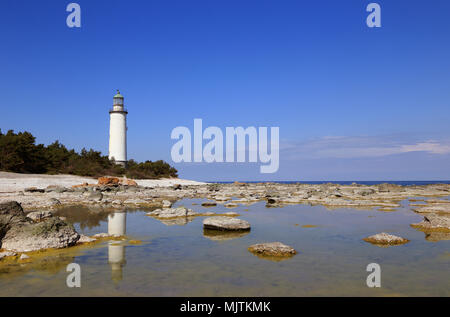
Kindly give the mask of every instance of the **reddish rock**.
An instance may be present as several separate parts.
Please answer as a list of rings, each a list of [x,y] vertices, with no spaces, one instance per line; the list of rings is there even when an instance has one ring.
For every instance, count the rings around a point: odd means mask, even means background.
[[[98,185],[103,186],[126,185],[124,186],[138,186],[138,184],[133,180],[124,178],[110,177],[101,177],[99,178],[98,179]]]
[[[126,179],[121,179],[120,182],[121,185],[132,186],[138,186],[138,185],[134,180]]]
[[[120,179],[116,177],[101,177],[99,178],[98,179],[98,185],[106,186],[111,185],[119,185],[120,183]]]

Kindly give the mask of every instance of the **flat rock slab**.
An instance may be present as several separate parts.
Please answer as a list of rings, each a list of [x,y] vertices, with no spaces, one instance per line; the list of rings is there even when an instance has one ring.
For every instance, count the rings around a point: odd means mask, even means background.
[[[363,240],[370,243],[377,245],[387,246],[392,245],[400,245],[409,242],[409,240],[398,236],[388,234],[383,232],[384,233],[380,233],[364,238]]]
[[[204,219],[203,223],[204,229],[216,230],[231,231],[246,231],[250,230],[250,225],[247,221],[235,218],[227,217],[215,216],[217,217],[211,217]]]
[[[147,213],[147,215],[160,218],[171,218],[186,217],[193,216],[197,215],[197,213],[190,209],[183,207],[179,207],[175,208],[167,208],[157,209],[151,212]]]
[[[421,229],[427,231],[427,230],[434,231],[450,232],[450,216],[447,215],[429,214],[425,216],[424,215],[424,220],[422,222],[410,225],[412,226],[412,227]]]
[[[260,256],[277,257],[290,257],[298,253],[294,248],[293,248],[280,242],[272,242],[268,243],[264,243],[251,245],[248,250],[253,253]]]
[[[413,209],[415,212],[420,213],[449,213],[450,215],[450,204],[445,203],[441,203],[441,204],[430,205],[426,205],[423,207],[421,207]]]

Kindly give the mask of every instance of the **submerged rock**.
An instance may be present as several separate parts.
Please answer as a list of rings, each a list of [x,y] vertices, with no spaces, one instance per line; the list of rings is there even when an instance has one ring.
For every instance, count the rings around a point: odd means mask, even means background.
[[[215,216],[217,217],[212,217],[204,219],[203,223],[204,229],[216,230],[233,231],[246,231],[250,230],[250,225],[247,221],[235,218],[227,217]]]
[[[388,234],[383,232],[384,233],[380,233],[364,238],[363,240],[370,243],[377,245],[381,245],[385,246],[392,245],[398,245],[407,243],[410,240],[397,236]]]
[[[155,218],[158,220],[162,223],[168,226],[182,226],[187,224],[193,221],[194,217],[178,217],[176,218]]]
[[[217,203],[216,202],[206,201],[207,202],[203,202],[201,205],[204,207],[212,207],[217,206]]]
[[[238,207],[238,204],[236,203],[231,202],[229,203],[224,204],[224,207],[229,208],[234,208]]]
[[[263,256],[274,257],[290,257],[298,253],[294,248],[293,248],[280,242],[271,242],[269,243],[264,243],[251,245],[248,249],[251,252],[257,255]]]

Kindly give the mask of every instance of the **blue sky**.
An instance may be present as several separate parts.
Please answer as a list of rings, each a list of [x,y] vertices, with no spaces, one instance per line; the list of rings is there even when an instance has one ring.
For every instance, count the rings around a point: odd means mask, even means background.
[[[181,177],[202,180],[450,180],[450,2],[446,0],[423,1],[378,1],[382,10],[382,28],[372,30],[366,26],[366,6],[372,1],[354,0],[337,1],[237,0],[148,0],[144,1],[104,0],[79,0],[82,12],[82,28],[73,30],[66,26],[66,6],[71,1],[53,0],[2,0],[0,7],[1,130],[31,131],[40,143],[48,144],[57,139],[72,149],[93,148],[108,154],[109,111],[116,88],[122,91],[128,111],[128,156],[140,161],[163,159],[171,163],[170,150],[175,141],[170,138],[171,130],[178,126],[193,128],[193,118],[202,118],[204,127],[280,126],[280,170],[273,174],[259,174],[259,164],[204,163],[176,164]]]

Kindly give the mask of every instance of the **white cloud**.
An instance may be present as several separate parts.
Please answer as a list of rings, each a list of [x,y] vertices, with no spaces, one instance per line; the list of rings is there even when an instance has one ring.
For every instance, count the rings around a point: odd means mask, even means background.
[[[286,143],[282,144],[281,149],[283,157],[287,159],[295,159],[332,158],[357,158],[380,157],[405,153],[416,152],[424,152],[437,155],[450,154],[450,141],[437,141],[433,140],[406,142],[398,140],[391,136],[380,137],[368,136],[347,137],[343,136],[329,136],[300,143]]]

